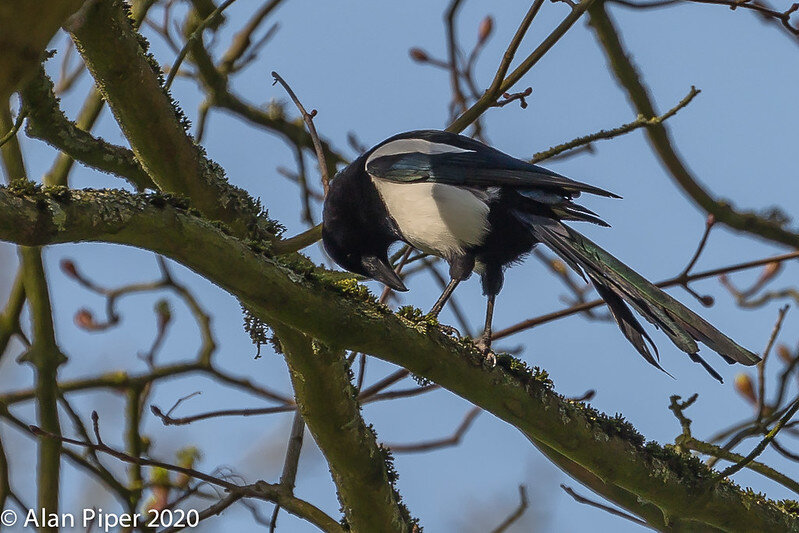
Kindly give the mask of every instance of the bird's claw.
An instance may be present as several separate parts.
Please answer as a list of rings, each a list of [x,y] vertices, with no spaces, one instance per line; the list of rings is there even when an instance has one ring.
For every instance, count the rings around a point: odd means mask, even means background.
[[[489,342],[482,338],[479,338],[475,343],[475,345],[478,349],[484,356],[484,362],[489,368],[493,368],[496,366],[497,362],[496,354],[492,350]]]
[[[442,332],[447,335],[455,337],[459,337],[461,336],[459,330],[454,327],[449,325],[439,324],[439,326]]]

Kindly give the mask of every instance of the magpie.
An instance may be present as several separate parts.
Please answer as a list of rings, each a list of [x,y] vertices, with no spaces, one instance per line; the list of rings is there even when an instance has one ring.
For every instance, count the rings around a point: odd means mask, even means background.
[[[458,284],[476,271],[480,276],[487,306],[484,330],[476,344],[491,362],[496,360],[491,350],[492,321],[495,299],[503,285],[505,269],[523,258],[542,242],[596,289],[624,335],[647,362],[661,370],[657,348],[629,307],[664,332],[676,346],[721,382],[722,378],[697,352],[700,341],[719,354],[727,363],[757,364],[759,357],[731,340],[713,326],[564,222],[581,221],[608,226],[596,213],[573,202],[582,192],[618,199],[615,194],[518,159],[465,136],[439,130],[419,130],[394,135],[363,154],[332,178],[324,203],[322,237],[325,250],[337,264],[348,271],[372,278],[399,292],[408,290],[388,260],[388,248],[398,240],[448,262],[450,281],[429,313],[436,318]]]

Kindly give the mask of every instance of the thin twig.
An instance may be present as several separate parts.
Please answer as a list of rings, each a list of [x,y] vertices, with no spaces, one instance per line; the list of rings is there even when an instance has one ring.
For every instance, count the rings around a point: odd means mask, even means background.
[[[16,136],[16,135],[23,123],[28,113],[27,109],[23,109],[19,113],[11,129],[0,138],[0,148],[4,145],[11,139]]]
[[[529,505],[528,497],[526,492],[526,488],[523,484],[519,486],[520,502],[518,506],[500,525],[493,529],[491,533],[503,533],[518,520],[522,517]]]
[[[283,469],[280,480],[280,484],[291,494],[293,494],[303,442],[303,437],[305,429],[305,423],[299,410],[296,410],[294,416],[288,443]],[[277,519],[280,508],[279,504],[274,507],[269,526],[270,533],[274,533],[277,525]]]
[[[227,0],[221,4],[203,20],[199,24],[189,36],[178,54],[169,71],[164,86],[165,90],[169,90],[180,68],[180,66],[188,53],[190,48],[196,40],[200,39],[204,30],[217,20],[217,17],[236,0]]]
[[[765,365],[772,348],[781,329],[785,317],[790,305],[785,305],[778,311],[778,317],[763,353],[761,360],[757,365],[758,375],[758,411],[757,420],[762,421],[766,410],[765,395]]]
[[[411,453],[424,452],[451,446],[459,444],[463,436],[472,424],[481,411],[480,407],[474,407],[467,413],[462,421],[451,436],[444,438],[412,444],[407,444],[403,445],[395,444],[386,445],[392,452],[399,453]]]
[[[716,481],[728,477],[744,468],[759,455],[763,452],[770,442],[775,438],[778,433],[791,419],[799,409],[799,398],[797,398],[789,409],[778,422],[766,435],[756,447],[742,460],[730,466],[715,476],[712,480]]]
[[[494,103],[503,92],[507,91],[510,87],[503,88],[510,65],[528,29],[543,3],[543,0],[535,0],[523,19],[505,51],[495,74],[493,81],[481,98],[465,111],[448,127],[447,131],[458,133],[462,131],[473,122],[487,109]],[[527,69],[532,67],[531,63]],[[562,28],[559,26],[556,31]]]
[[[239,485],[218,477],[190,468],[141,457],[135,457],[110,447],[99,438],[99,430],[97,413],[93,412],[92,416],[97,443],[87,442],[69,438],[45,431],[34,425],[29,426],[30,431],[35,435],[57,440],[62,443],[71,444],[110,455],[124,462],[144,466],[156,467],[183,474],[192,478],[201,480],[223,488],[232,493],[240,494],[244,497],[252,497],[279,503],[290,512],[307,520],[316,525],[325,531],[338,532],[343,532],[343,528],[333,519],[311,504],[286,493],[285,489],[281,486],[260,481],[250,485]]]
[[[166,425],[184,425],[192,423],[196,421],[229,416],[249,416],[287,412],[297,409],[295,405],[285,405],[263,408],[253,408],[227,409],[207,412],[190,416],[178,418],[174,418],[164,413],[156,405],[151,405],[150,408],[152,413],[162,421]]]
[[[605,511],[616,516],[620,517],[645,527],[651,528],[647,522],[636,517],[630,514],[626,513],[614,508],[592,500],[578,494],[571,488],[561,483],[560,487],[576,501]]]
[[[680,110],[688,105],[701,91],[692,86],[689,92],[678,104],[662,115],[652,118],[647,118],[642,115],[637,118],[633,121],[609,130],[602,130],[588,135],[582,136],[540,152],[533,155],[531,159],[531,163],[537,163],[547,159],[550,159],[567,151],[589,145],[598,140],[611,139],[633,131],[637,129],[661,123],[677,113]]]
[[[744,456],[725,450],[721,447],[692,438],[680,439],[680,446],[719,459],[739,463],[744,460]],[[799,482],[798,482],[766,465],[757,461],[752,461],[745,465],[747,468],[760,474],[774,481],[799,494]],[[776,440],[771,443],[776,450]]]
[[[313,108],[310,113],[307,112],[294,92],[283,78],[274,71],[270,73],[274,79],[273,83],[280,83],[286,91],[299,110],[311,136],[318,160],[324,193],[326,195],[329,188],[329,179],[328,169],[325,158],[325,153],[313,122],[313,118],[318,112]]]

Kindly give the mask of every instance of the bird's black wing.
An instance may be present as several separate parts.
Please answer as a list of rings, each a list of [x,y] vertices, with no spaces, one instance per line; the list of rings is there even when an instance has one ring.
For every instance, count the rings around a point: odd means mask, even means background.
[[[375,148],[366,160],[366,171],[376,178],[400,182],[431,182],[457,186],[481,188],[498,187],[509,187],[523,191],[539,191],[544,194],[553,193],[561,197],[575,197],[584,192],[610,197],[619,197],[614,194],[597,187],[576,181],[539,166],[517,159],[477,141],[457,134],[433,130],[422,130],[401,134],[391,138]]]

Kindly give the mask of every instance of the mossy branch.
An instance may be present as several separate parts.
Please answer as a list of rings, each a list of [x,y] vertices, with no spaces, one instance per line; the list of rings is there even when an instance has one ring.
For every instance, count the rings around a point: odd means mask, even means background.
[[[277,260],[260,248],[253,249],[178,204],[153,195],[133,195],[116,191],[68,191],[62,188],[40,190],[29,188],[0,189],[0,239],[28,245],[40,245],[64,242],[99,241],[131,245],[158,252],[182,263],[236,296],[267,323],[283,323],[329,345],[370,354],[403,367],[446,388],[490,412],[604,480],[660,508],[664,514],[732,531],[799,531],[799,518],[761,496],[745,492],[729,482],[707,483],[715,473],[693,457],[651,443],[645,445],[644,438],[622,419],[610,418],[586,406],[569,402],[551,390],[551,383],[544,376],[530,371],[522,362],[500,354],[498,368],[485,370],[481,356],[468,340],[452,340],[419,313],[392,314],[355,282],[336,281],[306,262]],[[181,240],[166,237],[181,234]]]
[[[53,83],[41,66],[33,78],[20,92],[25,108],[29,114],[25,131],[29,136],[43,140],[54,147],[75,159],[95,169],[114,174],[127,180],[139,190],[155,189],[156,186],[140,164],[133,152],[126,148],[114,145],[94,136],[77,126],[65,116],[54,93]]]
[[[395,473],[389,467],[388,451],[379,446],[373,429],[364,422],[357,399],[357,392],[351,384],[349,369],[343,350],[334,350],[312,340],[296,330],[282,325],[273,324],[274,329],[288,364],[296,399],[303,417],[317,444],[327,460],[336,485],[347,523],[353,531],[410,532],[412,527],[410,516],[393,486]]]
[[[4,105],[13,92],[26,83],[34,74],[40,63],[46,46],[67,18],[80,8],[85,0],[5,0],[0,5],[0,72],[0,101]]]
[[[58,394],[57,374],[58,368],[66,359],[56,344],[53,326],[52,312],[40,249],[35,247],[20,247],[20,258],[24,275],[25,294],[30,306],[30,312],[33,325],[32,344],[19,359],[32,364],[35,370],[37,414],[39,426],[56,435],[61,435],[57,404]],[[38,506],[41,512],[58,513],[61,449],[61,442],[50,439],[41,439],[39,443],[37,474]],[[44,524],[39,531],[54,532],[59,529]]]
[[[165,89],[159,65],[147,51],[147,42],[135,30],[123,2],[119,0],[99,0],[86,3],[66,27],[140,163],[161,190],[188,197],[193,205],[209,218],[226,223],[237,236],[254,236],[261,239],[273,239],[276,231],[260,214],[260,206],[244,191],[229,184],[221,168],[206,158],[203,151],[186,131],[188,121]]]

